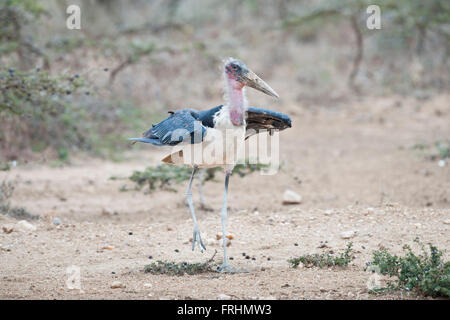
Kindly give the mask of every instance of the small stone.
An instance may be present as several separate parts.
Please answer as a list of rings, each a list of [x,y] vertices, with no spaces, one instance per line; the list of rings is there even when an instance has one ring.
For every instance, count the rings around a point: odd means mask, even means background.
[[[218,240],[222,239],[223,234],[220,231],[217,235],[216,233],[216,240]],[[230,240],[231,240],[235,237],[231,234],[227,234],[226,238]]]
[[[445,224],[450,225],[450,219],[447,219],[442,222]]]
[[[302,196],[289,189],[288,189],[284,192],[283,197],[283,202],[281,202],[285,205],[296,204],[300,204],[302,200]]]
[[[113,215],[113,211],[109,208],[103,208],[101,214],[105,216],[109,216]]]
[[[340,235],[341,238],[344,239],[349,239],[354,237],[355,235],[356,237],[357,231],[353,230],[350,231],[342,232]]]
[[[438,163],[439,168],[440,167],[444,167],[446,165],[446,161],[444,160],[439,160]]]
[[[4,245],[0,247],[0,249],[5,251],[10,252],[12,247],[12,245]]]
[[[230,296],[222,293],[223,294],[219,294],[218,297],[219,300],[230,300],[231,298]]]
[[[38,228],[25,220],[22,220],[18,222],[17,225],[21,230],[26,231],[36,231],[37,229]]]
[[[146,288],[152,288],[152,284],[150,283],[145,283],[143,286]]]
[[[127,287],[124,284],[119,281],[114,281],[111,285],[110,287],[113,289],[123,288]]]
[[[60,219],[56,217],[53,219],[53,224],[56,225],[61,225],[62,223]]]
[[[329,216],[333,214],[333,210],[324,210],[324,215],[325,215]]]
[[[367,209],[365,215],[373,214],[375,211],[375,209],[371,207],[370,207],[368,208]]]
[[[5,232],[7,234],[11,233],[14,229],[14,227],[13,226],[8,224],[9,225],[3,225],[2,228],[3,232]]]
[[[112,250],[116,247],[109,245],[105,246],[104,246],[100,249],[103,250]]]

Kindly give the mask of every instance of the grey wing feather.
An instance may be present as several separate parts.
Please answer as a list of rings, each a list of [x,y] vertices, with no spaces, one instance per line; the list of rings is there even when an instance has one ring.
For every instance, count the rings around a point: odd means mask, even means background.
[[[185,109],[183,110],[173,112],[169,117],[157,124],[152,126],[150,129],[143,134],[143,138],[132,138],[133,141],[151,143],[155,145],[175,145],[183,142],[198,143],[202,141],[207,129],[198,120],[198,112],[190,109]]]

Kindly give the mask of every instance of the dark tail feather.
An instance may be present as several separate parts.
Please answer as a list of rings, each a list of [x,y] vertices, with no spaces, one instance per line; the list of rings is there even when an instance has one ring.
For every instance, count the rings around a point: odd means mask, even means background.
[[[133,141],[133,145],[134,144],[138,142],[148,143],[159,146],[163,146],[164,145],[159,139],[141,138],[129,138],[129,140]]]

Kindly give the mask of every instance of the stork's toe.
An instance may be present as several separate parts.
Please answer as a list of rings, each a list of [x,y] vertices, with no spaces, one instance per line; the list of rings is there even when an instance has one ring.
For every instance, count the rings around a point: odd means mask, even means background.
[[[199,248],[202,253],[204,251],[202,250],[206,250],[206,248],[202,241],[200,232],[198,229],[194,228],[192,244],[192,250],[194,251],[197,242],[197,245]]]

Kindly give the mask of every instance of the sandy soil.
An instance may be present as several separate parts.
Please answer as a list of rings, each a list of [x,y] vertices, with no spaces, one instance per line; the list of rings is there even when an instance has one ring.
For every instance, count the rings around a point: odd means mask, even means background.
[[[450,96],[444,95],[425,101],[397,97],[357,100],[331,108],[293,106],[282,110],[292,116],[293,128],[281,133],[281,150],[282,170],[275,176],[252,175],[244,178],[233,177],[230,184],[228,230],[234,236],[229,251],[234,267],[251,271],[247,274],[204,274],[184,277],[146,274],[142,271],[146,264],[158,260],[201,262],[208,260],[217,249],[216,261],[220,263],[222,251],[216,236],[220,231],[220,210],[223,188],[222,181],[207,183],[205,193],[213,212],[198,211],[197,216],[207,247],[206,253],[191,252],[192,220],[183,200],[184,185],[175,186],[177,192],[159,190],[149,194],[139,191],[120,192],[121,185],[133,186],[128,180],[110,180],[110,176],[127,177],[134,171],[156,163],[163,153],[153,147],[126,155],[127,160],[119,163],[90,159],[77,159],[72,165],[61,168],[32,164],[17,167],[8,172],[0,172],[0,181],[5,178],[18,182],[11,202],[39,215],[41,219],[30,222],[38,228],[34,231],[21,231],[14,218],[0,216],[0,226],[14,226],[12,233],[0,232],[0,299],[216,299],[223,293],[234,299],[382,299],[418,298],[399,294],[375,296],[368,293],[367,283],[372,275],[363,270],[373,251],[383,246],[399,253],[403,245],[418,236],[425,242],[430,241],[448,251],[450,244],[449,225],[443,222],[450,218],[450,162],[443,167],[424,157],[434,149],[414,150],[412,146],[419,143],[434,145],[435,141],[450,138]],[[357,229],[357,235],[352,239],[357,259],[346,269],[290,268],[286,259],[303,254],[323,252],[322,241],[334,250],[343,249],[349,240],[342,239],[340,233]],[[291,189],[303,196],[301,205],[282,206],[282,195],[286,189]],[[72,266],[79,267],[81,290],[69,289],[66,284],[70,275],[66,269]],[[110,284],[119,280],[125,287],[112,289]],[[57,227],[51,222],[57,216],[63,223]],[[244,259],[242,252],[256,259]],[[198,192],[194,189],[194,201],[198,200]]]

